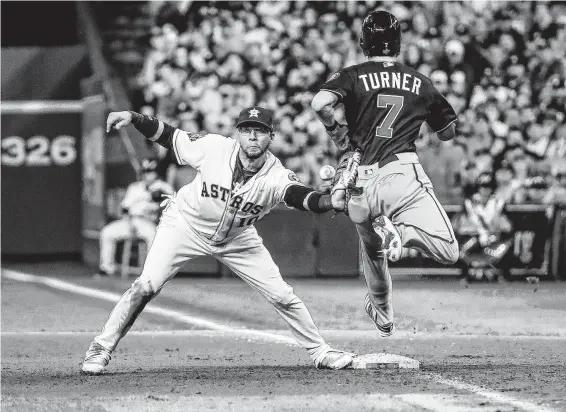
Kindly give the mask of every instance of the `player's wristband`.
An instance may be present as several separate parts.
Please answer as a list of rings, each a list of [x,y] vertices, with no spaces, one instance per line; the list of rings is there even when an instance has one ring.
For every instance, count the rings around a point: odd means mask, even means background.
[[[143,115],[133,111],[129,111],[132,115],[132,123],[136,129],[142,133],[146,138],[152,142],[157,143],[166,148],[170,148],[173,134],[174,134],[175,128],[155,118]]]
[[[131,122],[133,125],[141,123],[144,119],[144,115],[141,114],[134,111],[129,111],[132,116],[132,120]]]
[[[331,197],[330,195],[319,192],[313,191],[308,197],[306,201],[307,205],[307,209],[315,213],[324,213],[330,210],[333,210],[334,208],[332,204]]]
[[[335,210],[332,204],[331,196],[327,194],[321,194],[319,198],[318,197],[317,207],[313,208],[313,212],[324,213],[330,210]]]

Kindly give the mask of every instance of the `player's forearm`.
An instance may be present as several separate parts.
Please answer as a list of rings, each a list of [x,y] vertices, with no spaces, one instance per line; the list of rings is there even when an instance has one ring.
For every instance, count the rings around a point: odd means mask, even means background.
[[[323,106],[319,111],[315,111],[315,114],[324,125],[327,129],[334,127],[332,126],[336,127],[338,123],[335,119],[334,116],[334,109],[332,106],[328,105],[327,106]]]
[[[171,148],[172,144],[173,135],[176,129],[173,127],[153,117],[149,117],[136,112],[131,111],[132,117],[132,125],[139,131],[149,140],[167,148]]]
[[[313,192],[313,203],[316,203],[316,206],[312,206],[311,211],[315,213],[324,213],[331,210],[335,210],[331,200],[331,196],[328,194],[324,194],[317,192]]]
[[[338,102],[338,98],[332,93],[325,91],[321,91],[312,99],[311,106],[317,117],[324,125],[328,134],[341,152],[349,149],[350,143],[350,139],[348,135],[348,130],[347,126],[339,123],[334,116],[334,108]]]
[[[330,195],[315,191],[314,189],[297,185],[292,185],[287,190],[284,200],[287,205],[302,211],[310,211],[314,213],[323,213],[334,209]]]
[[[327,93],[319,92],[313,99],[311,103],[311,107],[314,111],[319,120],[328,128],[336,125],[337,123],[334,117],[334,107],[336,103],[336,99],[331,93]]]

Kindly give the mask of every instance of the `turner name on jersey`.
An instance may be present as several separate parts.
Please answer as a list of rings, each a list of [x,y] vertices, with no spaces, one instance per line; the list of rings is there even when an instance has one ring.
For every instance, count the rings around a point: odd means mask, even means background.
[[[195,230],[203,235],[213,244],[225,243],[249,228],[283,200],[287,188],[291,185],[302,185],[293,172],[285,168],[277,158],[269,152],[262,168],[243,185],[232,188],[233,177],[240,145],[237,140],[216,134],[208,134],[198,138],[177,128],[173,136],[172,147],[179,164],[192,166],[198,172],[193,182],[181,188],[175,201],[181,214]]]

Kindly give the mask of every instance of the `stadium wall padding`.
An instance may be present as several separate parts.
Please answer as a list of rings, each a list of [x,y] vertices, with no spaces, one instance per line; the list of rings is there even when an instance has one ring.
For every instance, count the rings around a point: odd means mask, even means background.
[[[55,113],[53,114],[2,114],[2,168],[1,172],[2,196],[1,214],[2,218],[2,255],[51,254],[66,254],[81,253],[81,172],[80,159],[81,113]],[[60,157],[67,154],[56,153],[56,146],[62,139],[73,141],[74,159],[68,158],[61,161]],[[25,149],[16,149],[18,145]],[[3,151],[9,147],[9,151]]]
[[[359,243],[354,226],[344,214],[333,216],[333,211],[320,215],[297,211],[280,206],[256,224],[257,229],[271,255],[284,277],[359,277]],[[513,244],[508,261],[511,265],[511,276],[539,276],[547,279],[564,278],[566,265],[565,252],[566,209],[556,212],[555,217],[545,218],[546,207],[539,205],[514,205],[508,211],[510,218],[516,225]],[[458,266],[444,266],[426,258],[415,251],[411,256],[389,266],[394,274],[441,275],[458,275],[462,273]],[[189,262],[180,270],[179,276],[198,276],[202,275],[215,276],[235,276],[230,270],[211,257],[203,257]],[[459,206],[449,207],[448,215],[452,216],[461,210]]]
[[[293,211],[283,206],[272,211],[268,216],[256,223],[257,230],[274,260],[278,265],[282,274],[290,276],[312,276],[316,271],[316,254],[317,250],[315,243],[316,216],[311,213]]]
[[[38,47],[2,48],[1,75],[2,107],[2,177],[2,256],[80,256],[82,243],[81,234],[81,137],[80,80],[90,74],[85,46],[67,46],[63,47]],[[43,108],[30,109],[25,102],[29,102]],[[59,109],[53,108],[60,102]],[[67,111],[66,104],[72,108]]]
[[[359,272],[358,267],[358,236],[354,225],[346,215],[342,214],[334,214],[334,212],[330,212],[316,216],[318,219],[317,232],[317,274],[325,276],[358,276]]]

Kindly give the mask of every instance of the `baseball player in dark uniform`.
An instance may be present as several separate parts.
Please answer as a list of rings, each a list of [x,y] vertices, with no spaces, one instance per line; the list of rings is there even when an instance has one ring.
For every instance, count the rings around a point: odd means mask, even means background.
[[[363,21],[360,45],[368,61],[339,70],[325,83],[310,104],[340,150],[348,152],[343,159],[354,153],[360,158],[354,187],[343,195],[350,197],[347,206],[348,215],[355,224],[360,237],[362,266],[369,291],[365,301],[366,312],[375,323],[382,336],[390,336],[394,331],[391,291],[392,287],[387,260],[396,261],[402,256],[404,247],[417,249],[427,256],[443,264],[453,264],[458,260],[459,250],[449,219],[435,195],[430,181],[418,160],[415,145],[422,123],[426,122],[442,141],[454,138],[456,115],[451,106],[425,75],[397,61],[401,43],[401,27],[396,17],[385,11],[373,11]],[[334,106],[343,102],[347,124],[339,124],[334,117]],[[336,176],[343,181],[345,173],[340,174],[343,161]]]

